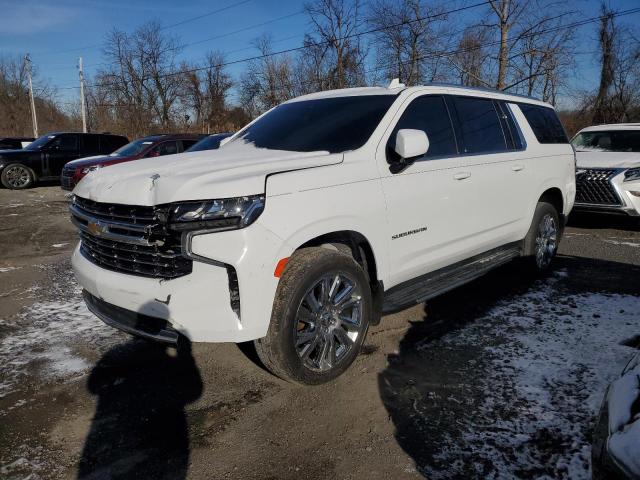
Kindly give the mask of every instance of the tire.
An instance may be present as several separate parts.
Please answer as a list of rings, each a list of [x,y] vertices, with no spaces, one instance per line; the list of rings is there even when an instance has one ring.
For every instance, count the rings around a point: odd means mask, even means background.
[[[524,252],[525,260],[529,268],[534,272],[542,273],[548,270],[552,261],[556,254],[561,237],[561,227],[557,210],[553,205],[546,202],[539,202],[536,207],[531,226],[524,241]]]
[[[371,291],[365,272],[351,256],[339,251],[318,247],[302,249],[294,253],[285,268],[276,292],[269,329],[266,336],[254,342],[259,358],[270,371],[284,380],[309,385],[319,384],[332,380],[344,372],[356,358],[366,335],[371,319],[373,305]]]
[[[8,164],[2,171],[0,178],[2,185],[6,188],[16,190],[29,188],[35,181],[35,174],[30,168],[20,164]]]

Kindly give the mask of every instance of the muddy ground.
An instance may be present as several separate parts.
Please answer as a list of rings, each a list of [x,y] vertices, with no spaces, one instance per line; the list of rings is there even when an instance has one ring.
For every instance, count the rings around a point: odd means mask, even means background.
[[[522,275],[517,265],[510,265],[435,300],[388,317],[370,331],[363,352],[346,374],[333,383],[313,388],[290,385],[272,376],[259,365],[249,345],[198,345],[180,355],[109,329],[86,311],[70,271],[69,257],[77,237],[66,215],[66,196],[58,187],[39,187],[22,192],[0,191],[0,479],[67,478],[341,478],[512,478],[516,477],[589,478],[591,429],[606,384],[618,374],[638,343],[631,340],[640,333],[640,222],[628,219],[581,217],[572,220],[551,275],[537,281]]]

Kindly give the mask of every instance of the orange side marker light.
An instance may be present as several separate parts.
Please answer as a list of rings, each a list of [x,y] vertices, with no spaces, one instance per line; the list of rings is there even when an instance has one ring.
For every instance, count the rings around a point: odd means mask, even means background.
[[[278,261],[278,262],[275,269],[274,274],[275,277],[280,278],[289,260],[289,257],[285,257]]]

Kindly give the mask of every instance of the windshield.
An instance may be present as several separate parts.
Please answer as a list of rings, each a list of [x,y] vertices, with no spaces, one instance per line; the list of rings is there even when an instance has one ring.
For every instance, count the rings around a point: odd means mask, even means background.
[[[219,148],[220,143],[223,139],[228,137],[233,134],[227,133],[222,134],[217,134],[211,135],[199,141],[186,150],[186,152],[192,152],[197,151],[210,150]]]
[[[24,150],[39,150],[47,144],[53,139],[55,138],[55,135],[45,135],[41,137],[40,137],[25,147]]]
[[[390,106],[396,99],[396,95],[370,95],[368,96],[350,96],[293,102],[280,105],[255,122],[244,129],[234,141],[243,140],[261,148],[302,152],[323,151],[338,153],[359,148],[366,142]]]
[[[146,139],[141,139],[135,140],[121,147],[109,155],[113,157],[122,156],[133,156],[137,155],[146,150],[149,146],[154,144],[156,142]]]
[[[593,131],[580,133],[573,139],[572,143],[577,151],[594,151],[617,152],[640,152],[640,130],[612,130],[608,131]]]

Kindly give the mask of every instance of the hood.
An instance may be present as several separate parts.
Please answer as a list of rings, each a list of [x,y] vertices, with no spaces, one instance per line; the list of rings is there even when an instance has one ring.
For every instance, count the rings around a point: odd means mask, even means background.
[[[577,168],[629,168],[640,167],[640,153],[632,152],[612,152],[590,151],[586,152],[582,151],[576,151]]]
[[[87,157],[71,161],[66,163],[65,167],[74,168],[82,168],[91,166],[99,164],[107,164],[115,162],[127,161],[133,159],[132,157],[128,157],[124,156],[113,157],[108,155],[99,155],[95,156]]]
[[[149,206],[180,201],[226,198],[264,193],[267,175],[280,172],[336,164],[342,161],[344,155],[325,152],[294,152],[260,149],[248,144],[234,142],[216,150],[192,152],[145,159],[120,164],[91,172],[74,188],[74,194],[99,202]]]
[[[28,160],[37,160],[41,158],[41,152],[36,150],[32,151],[28,150],[21,149],[17,150],[4,150],[0,151],[0,163],[4,160],[6,164],[7,159],[9,161],[14,159],[17,160],[27,161]]]

